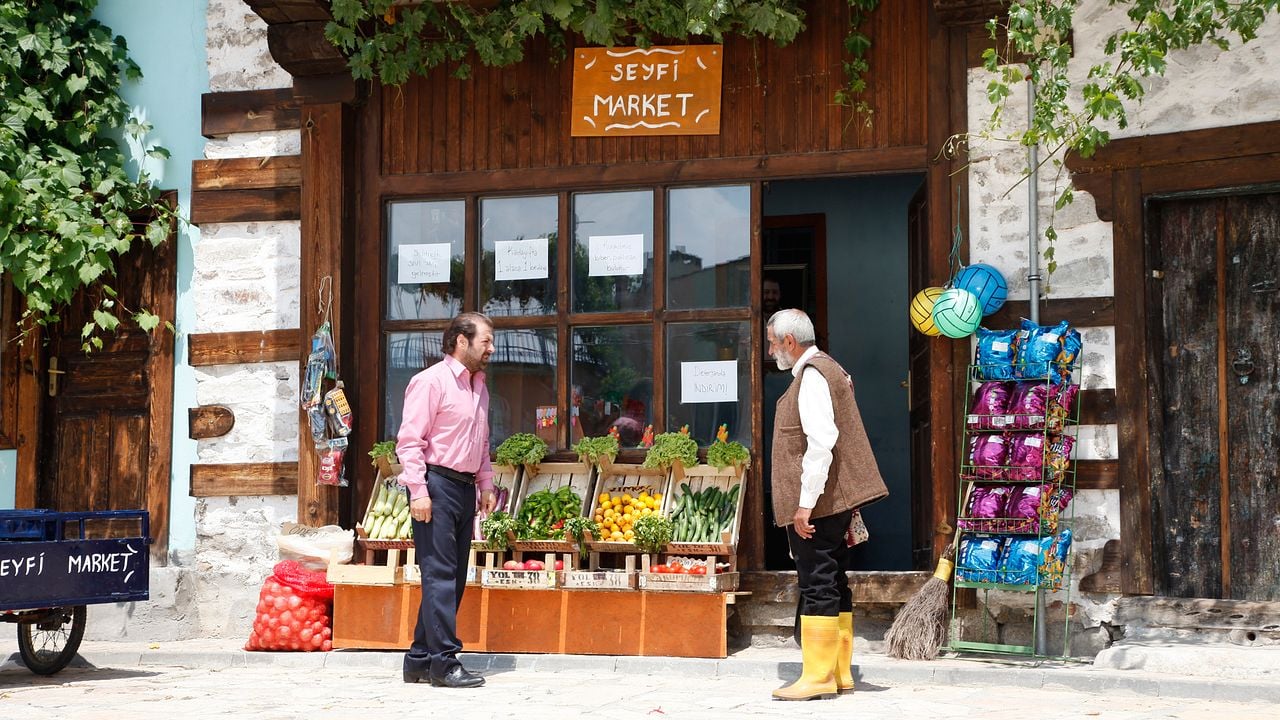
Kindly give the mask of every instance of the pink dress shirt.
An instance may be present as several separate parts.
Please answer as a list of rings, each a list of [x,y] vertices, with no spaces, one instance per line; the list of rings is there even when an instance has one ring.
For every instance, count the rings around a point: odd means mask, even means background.
[[[398,482],[407,488],[412,500],[427,496],[426,464],[438,465],[462,472],[475,472],[479,491],[491,490],[493,473],[489,456],[488,395],[484,372],[473,374],[452,356],[445,356],[444,360],[414,375],[406,389],[403,416],[397,437],[397,455],[403,469]]]

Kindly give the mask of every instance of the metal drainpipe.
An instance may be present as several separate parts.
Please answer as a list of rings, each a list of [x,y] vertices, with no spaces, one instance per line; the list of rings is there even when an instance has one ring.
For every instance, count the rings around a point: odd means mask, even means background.
[[[1039,288],[1041,279],[1039,273],[1038,226],[1038,146],[1034,143],[1028,146],[1029,169],[1028,184],[1028,232],[1029,266],[1028,270],[1030,321],[1039,325]],[[1043,656],[1048,654],[1045,591],[1038,586],[1035,595],[1036,610],[1035,615],[1035,640],[1036,654]],[[1034,81],[1028,78],[1027,84],[1028,90],[1027,100],[1028,120],[1029,127],[1033,116],[1036,90]]]

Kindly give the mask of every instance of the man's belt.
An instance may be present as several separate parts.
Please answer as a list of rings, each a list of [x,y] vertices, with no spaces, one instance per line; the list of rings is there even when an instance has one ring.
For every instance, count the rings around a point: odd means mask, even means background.
[[[473,472],[462,472],[441,465],[427,464],[428,471],[458,482],[474,485],[476,482],[476,474]]]

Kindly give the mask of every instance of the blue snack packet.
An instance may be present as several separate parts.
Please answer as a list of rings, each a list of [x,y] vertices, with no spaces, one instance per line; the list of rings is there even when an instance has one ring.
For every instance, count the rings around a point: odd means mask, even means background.
[[[978,380],[1010,380],[1014,378],[1014,362],[1018,330],[989,330],[981,327],[976,331],[977,339],[976,360]]]
[[[1041,540],[1035,537],[1013,538],[1007,543],[999,562],[998,572],[999,582],[1014,585],[1030,585],[1036,583],[1043,548]]]
[[[1002,535],[990,537],[966,537],[961,539],[955,572],[957,579],[973,582],[996,582],[998,565],[1005,539]]]
[[[1067,375],[1082,346],[1078,332],[1065,320],[1053,326],[1039,326],[1024,318],[1017,334],[1017,344],[1014,373],[1017,378],[1047,378],[1054,372]]]

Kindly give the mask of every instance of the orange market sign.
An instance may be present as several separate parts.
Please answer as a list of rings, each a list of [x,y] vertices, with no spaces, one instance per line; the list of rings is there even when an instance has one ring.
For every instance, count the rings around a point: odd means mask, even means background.
[[[642,48],[579,48],[574,51],[574,66],[571,135],[575,137],[682,135],[719,135],[723,49],[722,45],[697,45]]]

